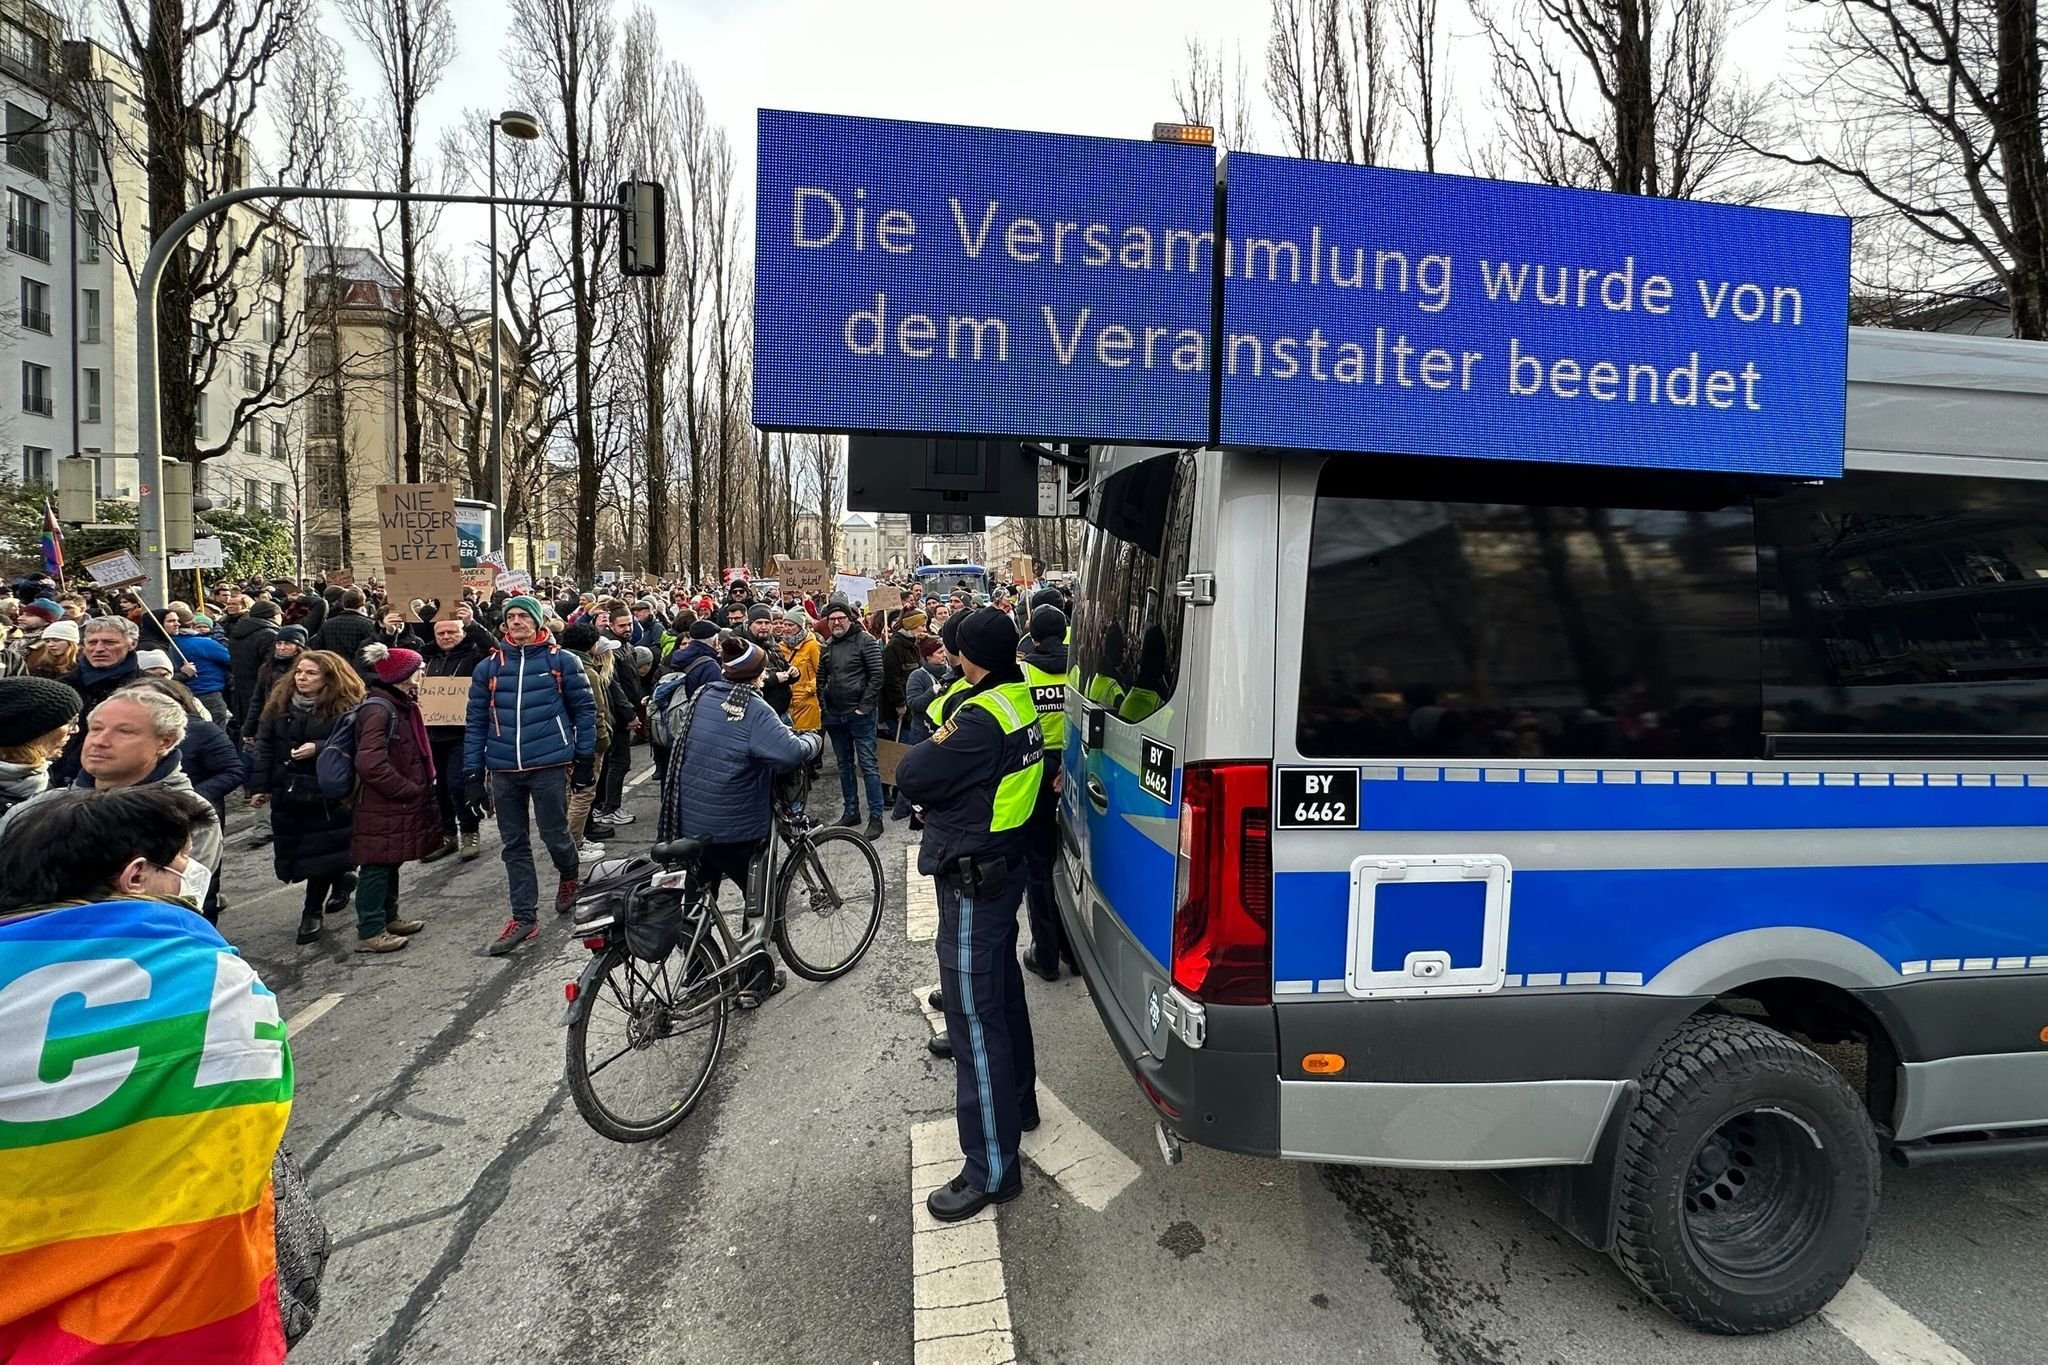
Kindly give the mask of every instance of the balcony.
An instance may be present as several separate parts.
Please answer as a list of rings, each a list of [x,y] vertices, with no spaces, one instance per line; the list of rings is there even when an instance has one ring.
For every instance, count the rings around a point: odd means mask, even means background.
[[[52,320],[50,312],[43,309],[34,309],[24,306],[21,311],[20,320],[24,329],[48,335],[52,332]]]
[[[22,133],[11,134],[6,149],[6,160],[9,165],[39,177],[48,177],[49,157],[46,143],[41,135]]]
[[[15,220],[8,223],[7,244],[9,249],[45,262],[50,260],[50,235],[47,228],[32,226]]]

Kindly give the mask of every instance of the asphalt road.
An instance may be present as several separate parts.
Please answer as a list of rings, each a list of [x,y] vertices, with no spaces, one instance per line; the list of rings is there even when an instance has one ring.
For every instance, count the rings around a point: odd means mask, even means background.
[[[679,1131],[650,1145],[615,1146],[584,1126],[563,1084],[562,988],[588,957],[561,921],[509,960],[481,952],[505,914],[504,872],[488,825],[483,859],[406,868],[404,907],[429,923],[407,952],[370,959],[353,954],[353,924],[333,923],[323,944],[294,946],[299,889],[276,886],[267,851],[247,848],[250,815],[232,816],[224,929],[278,993],[293,1035],[298,1087],[289,1141],[306,1166],[336,1240],[319,1321],[294,1362],[915,1362],[1390,1362],[1709,1362],[1713,1365],[1987,1365],[2048,1359],[2048,1302],[2035,1287],[2048,1254],[2048,1169],[2007,1165],[1887,1172],[1884,1212],[1852,1303],[1769,1339],[1696,1336],[1644,1301],[1605,1258],[1582,1249],[1490,1178],[1262,1162],[1191,1148],[1177,1168],[1159,1160],[1149,1109],[1113,1054],[1080,982],[1027,979],[1044,1087],[1070,1116],[1026,1164],[1027,1191],[962,1241],[914,1214],[913,1129],[946,1139],[953,1079],[923,1048],[930,1029],[914,998],[937,979],[931,944],[906,938],[904,826],[891,823],[881,846],[891,894],[880,938],[854,974],[824,987],[797,981],[757,1013],[734,1016],[712,1092]],[[653,783],[632,788],[625,846],[652,841]]]

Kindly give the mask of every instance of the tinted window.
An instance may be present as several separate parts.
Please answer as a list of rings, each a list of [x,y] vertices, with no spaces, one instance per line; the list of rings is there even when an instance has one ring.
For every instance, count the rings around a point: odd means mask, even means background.
[[[2048,486],[2029,480],[1970,479],[1857,471],[1823,486],[1800,488],[1758,503],[1758,536],[1763,555],[1766,725],[1786,734],[1934,735],[2048,734]]]
[[[1327,462],[1318,491],[1306,592],[1297,746],[1304,755],[1344,757],[1700,758],[1753,756],[1760,750],[1756,559],[1750,510],[1725,483],[1679,475],[1643,477],[1472,464],[1446,473],[1388,459]],[[1476,487],[1501,500],[1482,503],[1454,500]]]
[[[1184,607],[1174,588],[1187,571],[1195,476],[1194,458],[1184,455],[1146,460],[1103,481],[1090,500],[1088,542],[1074,625],[1074,653],[1084,695],[1126,721],[1142,720],[1172,698],[1177,681]]]

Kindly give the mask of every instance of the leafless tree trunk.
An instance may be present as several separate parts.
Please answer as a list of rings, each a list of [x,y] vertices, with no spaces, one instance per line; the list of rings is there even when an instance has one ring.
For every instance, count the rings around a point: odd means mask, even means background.
[[[607,0],[511,0],[512,33],[508,46],[509,63],[526,88],[544,94],[553,107],[542,120],[546,138],[560,160],[564,194],[583,203],[608,193],[607,172],[612,169],[611,136],[604,116],[615,74],[615,30]],[[595,537],[600,476],[595,385],[601,302],[610,291],[603,284],[607,245],[616,235],[591,222],[590,209],[570,208],[566,241],[559,244],[560,264],[569,277],[572,333],[573,433],[576,451],[575,524],[585,532],[578,537],[573,572],[579,582],[591,582],[595,573]]]
[[[1172,93],[1181,121],[1214,128],[1219,145],[1226,150],[1254,150],[1253,106],[1248,91],[1247,71],[1241,54],[1236,54],[1227,70],[1221,51],[1210,51],[1200,39],[1189,39],[1186,46],[1187,66],[1174,80]]]
[[[1493,175],[1519,175],[1545,183],[1647,195],[1753,203],[1773,196],[1780,184],[1756,176],[1744,143],[1767,123],[1768,102],[1722,69],[1731,0],[1677,0],[1662,9],[1649,0],[1524,0],[1510,17],[1475,0],[1475,11],[1489,46],[1502,122],[1497,142],[1480,157],[1480,170]]]
[[[1287,150],[1300,157],[1367,165],[1382,164],[1390,143],[1394,94],[1386,0],[1272,0],[1266,54],[1266,91],[1284,132]]]
[[[1400,39],[1400,60],[1405,78],[1396,85],[1396,97],[1413,123],[1422,154],[1423,170],[1431,172],[1437,171],[1437,154],[1442,138],[1446,112],[1442,44],[1438,0],[1392,0],[1393,23]]]
[[[716,573],[732,565],[733,532],[736,522],[732,483],[734,458],[735,342],[738,325],[739,265],[736,259],[736,226],[731,200],[732,173],[730,146],[721,130],[713,132],[705,187],[706,267],[710,292],[712,364],[708,401],[711,405],[716,477]]]
[[[806,452],[817,502],[816,508],[819,521],[820,557],[829,565],[836,563],[836,538],[843,452],[839,437],[821,434],[810,434],[801,438],[809,446]]]
[[[381,168],[390,175],[390,187],[401,193],[419,193],[425,180],[419,147],[421,105],[446,73],[456,54],[454,22],[449,0],[335,0],[350,29],[376,60],[381,77],[389,161]],[[390,207],[397,231],[402,288],[398,310],[398,370],[403,465],[407,482],[420,482],[425,425],[420,394],[422,328],[420,251],[422,236],[431,231],[432,215],[423,215],[419,206],[403,202]],[[379,239],[383,239],[383,221],[379,219]]]
[[[1745,139],[1784,164],[1820,169],[1880,211],[1871,236],[1898,250],[1889,227],[1918,242],[1926,253],[1899,252],[1913,263],[1905,291],[1924,304],[1968,295],[1984,270],[2006,290],[2013,336],[2048,340],[2048,152],[2044,152],[2043,31],[2037,0],[1950,0],[1942,4],[1880,0],[1839,0],[1807,58],[1805,80],[1797,95],[1799,135],[1773,145],[1761,138]],[[1880,288],[1894,293],[1902,282],[1887,269]]]

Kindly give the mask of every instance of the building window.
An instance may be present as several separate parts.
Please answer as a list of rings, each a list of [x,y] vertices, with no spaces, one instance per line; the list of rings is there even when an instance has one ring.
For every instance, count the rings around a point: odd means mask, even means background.
[[[102,420],[102,386],[101,371],[96,368],[87,368],[82,371],[83,385],[83,421],[96,423]]]
[[[254,392],[261,388],[261,367],[257,355],[252,351],[245,351],[241,356],[242,386],[246,391]]]
[[[313,394],[310,429],[310,435],[317,438],[338,438],[341,434],[341,400],[337,390],[324,387]]]
[[[24,411],[45,416],[53,415],[54,407],[50,383],[50,368],[24,361],[22,367],[22,406]]]
[[[203,440],[205,438],[207,422],[207,394],[202,391],[196,395],[193,428],[195,437]]]
[[[23,446],[22,451],[22,479],[26,484],[49,484],[51,480],[51,449],[39,446]]]
[[[321,506],[339,506],[342,495],[339,461],[331,456],[316,458],[311,462],[310,473],[311,492],[315,504]]]
[[[262,337],[266,343],[277,343],[284,335],[284,320],[283,305],[280,300],[270,300],[265,303],[262,321]]]
[[[260,424],[252,419],[244,424],[242,433],[244,454],[261,455],[260,432]]]
[[[9,203],[8,249],[45,262],[49,260],[50,246],[47,203],[21,191],[10,189],[8,193]]]
[[[81,261],[85,263],[98,263],[101,258],[101,215],[97,210],[85,209],[80,211]],[[88,157],[83,163],[93,168],[93,174],[97,174],[97,162]]]
[[[283,461],[286,457],[286,424],[281,421],[273,421],[270,425],[270,444],[269,453],[272,460]]]
[[[25,277],[20,280],[20,322],[25,329],[47,335],[52,332],[52,323],[48,305],[49,292],[46,284]]]
[[[247,511],[254,511],[260,509],[259,481],[253,478],[245,478],[243,482],[243,508]]]
[[[51,74],[50,44],[48,40],[13,20],[0,20],[0,62],[17,73],[34,81],[47,81]]]
[[[84,289],[82,295],[81,342],[96,343],[100,341],[102,324],[101,291],[97,289]]]
[[[266,237],[261,244],[259,255],[261,272],[265,280],[278,284],[284,284],[286,275],[286,259],[275,238]]]
[[[48,169],[48,135],[42,129],[47,125],[48,119],[7,101],[5,108],[6,140],[6,159],[8,164],[38,176],[46,176]]]
[[[281,518],[286,515],[285,485],[281,482],[273,481],[270,485],[270,511],[275,516]]]

